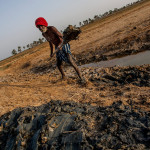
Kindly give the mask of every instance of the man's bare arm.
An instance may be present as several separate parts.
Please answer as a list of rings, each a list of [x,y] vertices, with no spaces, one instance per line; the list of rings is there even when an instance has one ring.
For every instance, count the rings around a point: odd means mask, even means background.
[[[57,48],[56,48],[54,53],[52,50],[51,57],[53,57],[60,49],[61,51],[61,49],[63,45],[63,35],[54,27],[51,28],[52,32],[56,34],[60,40],[60,42],[58,44]]]
[[[61,38],[63,38],[63,36],[53,25],[51,29],[56,35],[57,35]]]
[[[50,57],[54,56],[53,55],[53,45],[50,41],[49,43],[50,47]]]

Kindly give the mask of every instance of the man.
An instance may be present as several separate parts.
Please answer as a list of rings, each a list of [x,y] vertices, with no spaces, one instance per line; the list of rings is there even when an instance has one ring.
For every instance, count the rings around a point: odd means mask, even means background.
[[[40,17],[36,19],[35,24],[38,29],[42,32],[42,34],[46,39],[49,43],[51,51],[50,57],[52,58],[54,54],[56,53],[57,62],[57,66],[62,76],[62,79],[65,79],[65,74],[62,68],[62,63],[63,61],[68,63],[74,68],[78,75],[81,80],[83,80],[82,76],[81,75],[80,71],[78,67],[74,61],[71,55],[70,47],[69,43],[65,44],[63,44],[63,35],[53,26],[48,26],[48,24],[46,20],[42,17]],[[53,50],[53,44],[55,47],[55,52]]]

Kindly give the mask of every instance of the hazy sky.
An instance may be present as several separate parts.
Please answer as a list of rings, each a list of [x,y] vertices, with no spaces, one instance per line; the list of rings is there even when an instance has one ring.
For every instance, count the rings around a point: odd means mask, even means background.
[[[90,17],[92,20],[95,15],[99,15],[104,13],[115,8],[119,8],[133,2],[135,2],[138,0],[23,0],[0,0],[0,17],[1,21],[0,34],[0,60],[4,59],[10,56],[13,49],[18,49],[18,45],[22,47],[35,41],[42,37],[40,32],[35,26],[35,19],[39,17],[44,17],[47,21],[49,25],[55,26],[58,30],[62,30],[70,24],[79,26],[79,22],[82,22]]]

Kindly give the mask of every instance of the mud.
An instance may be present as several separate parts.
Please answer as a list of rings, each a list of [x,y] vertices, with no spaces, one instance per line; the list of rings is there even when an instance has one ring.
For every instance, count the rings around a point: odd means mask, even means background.
[[[82,104],[73,102],[51,101],[49,103],[36,107],[18,108],[8,113],[1,116],[0,121],[0,145],[1,149],[10,149],[8,150],[15,149],[27,150],[44,149],[42,150],[51,149],[73,150],[78,149],[117,149],[146,149],[150,148],[150,113],[141,110],[140,108],[132,109],[132,105],[123,105],[121,101],[114,103],[108,107],[103,107],[93,106],[86,104]]]
[[[125,104],[130,104],[132,98],[133,107],[137,106],[145,110],[150,111],[150,65],[140,65],[142,66],[113,67],[105,68],[89,67],[81,68],[82,75],[84,76],[87,81],[87,85],[82,85],[79,81],[75,72],[73,68],[69,67],[69,66],[65,68],[65,72],[67,79],[63,81],[58,70],[56,69],[47,69],[41,66],[41,72],[37,69],[36,73],[35,71],[25,72],[21,74],[13,75],[9,74],[0,78],[1,82],[0,87],[1,100],[0,102],[1,106],[1,110],[0,115],[1,115],[17,107],[37,106],[45,103],[52,99],[53,100],[60,100],[64,101],[68,100],[83,103],[88,103],[92,105],[104,106],[108,106],[117,101],[120,100]]]
[[[150,64],[150,58],[149,60],[150,51],[147,51],[143,52],[136,54],[123,57],[119,58],[121,57],[113,59],[107,61],[103,61],[91,63],[79,66],[82,67],[108,67],[123,66],[121,67],[128,66],[132,66],[139,65]]]
[[[28,51],[23,55],[18,55],[13,59],[11,58],[1,63],[0,82],[0,143],[0,149],[12,150],[13,149],[73,149],[134,149],[141,150],[150,149],[149,145],[150,141],[150,65],[131,66],[119,67],[119,66],[103,68],[104,67],[81,67],[81,72],[87,81],[87,85],[82,85],[77,77],[74,70],[67,65],[63,68],[68,79],[62,80],[59,72],[56,66],[56,58],[49,62],[49,47],[48,43],[44,43]],[[72,53],[78,65],[110,60],[114,58],[138,53],[146,50],[150,50],[150,26],[149,22],[150,10],[150,1],[144,1],[140,5],[116,14],[102,20],[81,28],[82,31],[78,40],[70,42]]]
[[[126,37],[123,39],[114,41],[108,45],[107,44],[104,46],[96,47],[94,51],[88,53],[86,52],[80,54],[76,54],[75,58],[76,57],[78,61],[78,64],[82,65],[85,64],[93,62],[97,62],[114,59],[114,58],[127,56],[130,55],[139,53],[150,49],[150,30],[147,29],[147,30],[139,35],[134,35]]]

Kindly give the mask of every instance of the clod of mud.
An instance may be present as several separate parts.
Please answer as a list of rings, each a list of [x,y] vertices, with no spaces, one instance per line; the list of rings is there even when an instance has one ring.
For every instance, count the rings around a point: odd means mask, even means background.
[[[63,37],[64,43],[67,43],[71,41],[72,40],[77,40],[79,37],[80,32],[81,34],[81,29],[79,27],[75,27],[71,25],[69,25],[63,32]]]
[[[38,107],[18,108],[0,117],[0,145],[1,149],[11,150],[12,149],[30,150],[43,149],[43,150],[54,149],[72,150],[77,149],[103,149],[137,149],[137,150],[150,148],[150,112],[146,112],[141,110],[137,108],[133,110],[130,106],[123,105],[121,101],[114,103],[108,107],[103,107],[93,106],[86,104],[81,104],[73,102],[51,101],[47,104],[45,104]]]
[[[92,82],[96,84],[104,82],[110,85],[112,84],[113,85],[117,84],[118,86],[121,85],[132,84],[141,87],[150,87],[150,65],[142,65],[140,66],[136,66],[118,67],[114,67],[106,68],[102,69],[98,68],[91,69],[91,70],[87,68],[83,69],[83,73],[86,77],[87,78]]]

